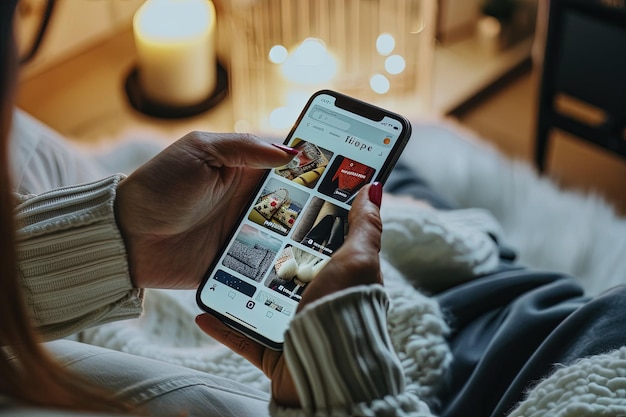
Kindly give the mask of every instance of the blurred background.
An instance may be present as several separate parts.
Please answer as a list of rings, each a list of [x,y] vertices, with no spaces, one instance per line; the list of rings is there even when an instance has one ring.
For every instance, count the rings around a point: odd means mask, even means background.
[[[267,136],[284,137],[311,92],[321,88],[332,88],[401,113],[413,121],[451,120],[470,130],[508,156],[535,165],[565,188],[596,192],[626,215],[626,134],[624,112],[626,108],[626,36],[624,1],[541,0],[214,0],[22,0],[18,11],[20,50],[23,61],[17,106],[79,144],[95,144],[114,141],[139,130],[175,140],[189,130],[248,131]],[[600,140],[579,140],[588,130],[559,127],[548,106],[600,130]],[[206,19],[192,20],[180,14],[184,2],[190,7],[211,5]],[[554,124],[544,158],[537,155],[540,124]],[[621,76],[590,73],[608,66]],[[579,96],[569,85],[588,86]],[[609,82],[608,94],[599,94],[607,86],[594,84],[603,80]],[[581,70],[570,77],[563,72],[570,67]],[[180,28],[174,26],[177,21],[187,22]],[[557,34],[565,40],[558,44]]]

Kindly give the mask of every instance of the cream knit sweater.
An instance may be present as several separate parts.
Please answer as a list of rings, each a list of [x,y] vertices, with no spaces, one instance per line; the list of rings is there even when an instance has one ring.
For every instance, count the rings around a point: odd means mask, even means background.
[[[115,222],[113,206],[116,188],[122,176],[114,176],[95,183],[59,189],[38,195],[17,196],[19,203],[16,209],[19,266],[26,301],[30,309],[34,322],[46,339],[58,339],[69,335],[86,327],[139,316],[142,310],[143,290],[132,288],[124,244]]]
[[[396,264],[383,263],[386,286],[356,287],[324,298],[308,306],[295,318],[286,334],[285,353],[303,405],[302,409],[285,409],[271,403],[270,408],[275,416],[431,416],[429,406],[452,358],[445,342],[447,327],[436,302],[418,292],[397,296],[407,287],[399,285],[403,261],[412,257],[404,251],[394,257],[392,251],[386,256]],[[143,292],[131,286],[124,245],[116,225],[113,208],[116,186],[123,177],[115,176],[95,183],[56,190],[37,196],[19,196],[17,209],[20,268],[25,294],[35,323],[47,338],[59,338],[89,326],[137,316],[141,313]],[[513,412],[513,416],[539,416],[626,415],[626,347],[613,352],[585,359],[557,371],[530,391],[527,399]],[[412,231],[426,236],[427,247],[437,247],[440,253],[458,260],[460,266],[457,280],[465,279],[474,272],[485,272],[493,258],[480,228],[490,223],[479,219],[485,215],[469,212],[445,216],[432,212],[423,214],[422,229]],[[395,238],[389,234],[398,233],[411,240],[401,225],[408,214],[399,207],[387,207],[382,212],[386,231],[385,239]],[[473,235],[476,242],[469,245],[463,237]],[[427,272],[438,274],[437,268]],[[464,215],[472,222],[463,222]]]

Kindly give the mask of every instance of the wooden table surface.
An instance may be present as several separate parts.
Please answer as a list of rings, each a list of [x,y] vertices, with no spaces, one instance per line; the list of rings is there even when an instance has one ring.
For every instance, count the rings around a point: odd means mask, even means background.
[[[225,131],[233,131],[234,125],[229,96],[215,107],[197,116],[175,120],[161,119],[145,115],[134,109],[129,103],[124,88],[126,78],[134,66],[135,54],[132,31],[125,30],[93,48],[75,57],[22,81],[19,87],[17,101],[19,107],[71,139],[88,143],[104,141],[138,132],[154,132],[159,135],[169,137],[173,140],[192,130]]]

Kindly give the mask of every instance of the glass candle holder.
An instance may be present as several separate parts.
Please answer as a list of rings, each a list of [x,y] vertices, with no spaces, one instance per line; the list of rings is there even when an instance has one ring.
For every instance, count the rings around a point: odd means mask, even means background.
[[[230,22],[230,74],[235,130],[268,133],[283,133],[291,127],[310,95],[319,89],[332,89],[409,116],[430,111],[436,4],[433,0],[231,0],[224,3]]]

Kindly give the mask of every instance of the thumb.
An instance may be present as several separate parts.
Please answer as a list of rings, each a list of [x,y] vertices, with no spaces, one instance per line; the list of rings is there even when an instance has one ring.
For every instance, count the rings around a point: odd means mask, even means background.
[[[197,142],[197,147],[202,153],[201,159],[211,166],[220,167],[247,167],[261,169],[272,168],[287,164],[298,152],[294,149],[284,145],[268,143],[251,134],[223,133],[217,134],[205,132],[198,132],[191,139]]]
[[[382,223],[379,210],[382,197],[382,184],[377,182],[366,186],[358,193],[354,200],[348,216],[349,231],[344,245],[351,250],[359,249],[357,251],[377,257],[381,247]]]
[[[382,187],[379,182],[363,187],[355,198],[348,216],[349,232],[342,246],[332,255],[331,259],[304,291],[302,299],[298,306],[298,311],[302,310],[306,305],[327,295],[358,285],[365,285],[382,283],[382,277],[380,271],[379,251],[381,246],[382,224],[379,212],[379,206],[382,195]]]

